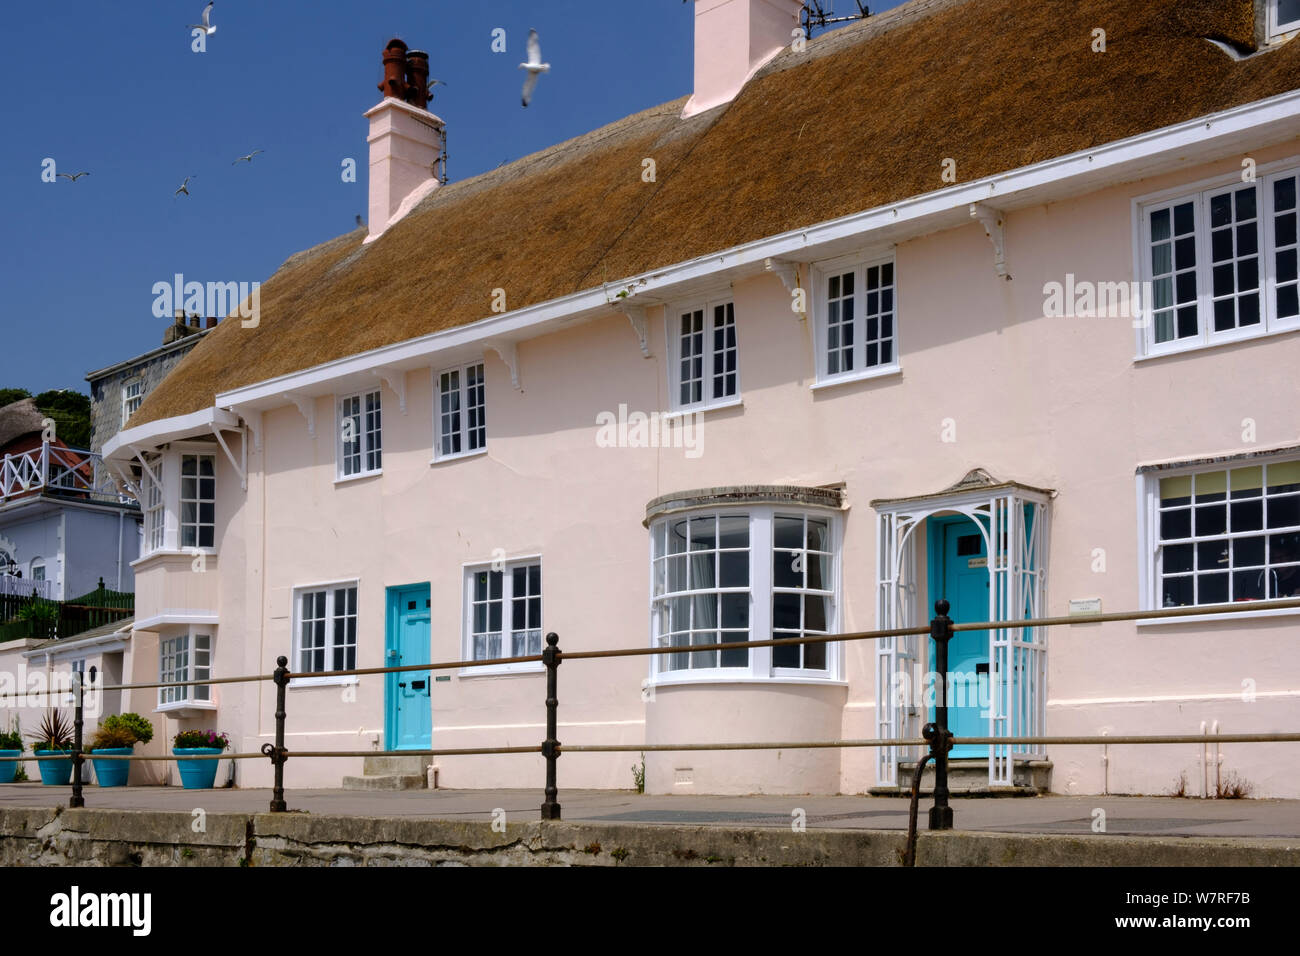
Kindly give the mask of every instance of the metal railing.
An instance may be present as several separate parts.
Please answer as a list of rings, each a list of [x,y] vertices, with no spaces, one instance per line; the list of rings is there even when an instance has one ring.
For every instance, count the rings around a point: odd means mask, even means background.
[[[215,755],[94,755],[94,760],[181,761],[270,759],[274,771],[270,812],[288,811],[284,790],[285,767],[291,758],[347,758],[385,756],[441,756],[542,754],[546,768],[541,820],[561,820],[561,806],[558,800],[558,758],[564,753],[613,753],[905,747],[924,746],[929,750],[918,763],[912,780],[910,822],[905,865],[915,860],[916,806],[924,764],[935,762],[935,783],[928,827],[933,830],[952,829],[953,817],[948,786],[948,753],[956,744],[1155,745],[1202,743],[1300,742],[1300,731],[1283,733],[1162,735],[956,736],[948,729],[948,642],[956,632],[1027,626],[1062,626],[1272,610],[1300,610],[1300,598],[1253,602],[1248,609],[1234,604],[960,624],[951,621],[948,601],[935,602],[936,616],[924,626],[744,642],[746,647],[837,643],[909,635],[928,635],[935,640],[936,703],[934,720],[923,727],[921,739],[889,738],[813,741],[765,741],[658,744],[562,745],[558,738],[558,668],[563,661],[684,653],[678,646],[564,652],[560,649],[558,634],[549,632],[542,654],[469,661],[464,660],[293,674],[282,655],[273,674],[191,680],[103,685],[99,691],[180,687],[272,681],[276,687],[274,743],[264,744],[258,753],[223,753]],[[291,751],[285,746],[287,689],[293,678],[370,676],[532,662],[542,663],[546,673],[546,737],[538,745],[386,751]],[[74,742],[69,751],[33,757],[0,757],[0,761],[69,760],[73,762],[71,807],[85,806],[81,769],[86,758],[83,746],[84,685],[74,673]],[[736,642],[689,646],[685,651],[736,650]],[[66,690],[31,692],[37,694],[67,694]],[[30,694],[0,694],[1,700]]]

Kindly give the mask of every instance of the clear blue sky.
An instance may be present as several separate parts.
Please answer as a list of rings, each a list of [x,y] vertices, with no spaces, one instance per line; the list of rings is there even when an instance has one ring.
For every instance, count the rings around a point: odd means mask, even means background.
[[[460,180],[691,91],[692,3],[659,0],[216,0],[206,53],[193,53],[187,24],[198,22],[203,0],[52,0],[6,4],[0,46],[0,100],[5,142],[0,147],[0,191],[12,215],[0,241],[0,386],[86,390],[84,374],[159,346],[166,321],[152,315],[152,285],[179,272],[196,281],[265,281],[290,254],[355,228],[354,216],[366,213],[367,122],[360,115],[377,101],[381,50],[393,35],[430,54],[431,76],[445,80],[431,108],[448,123],[449,177]],[[524,40],[530,27],[539,29],[545,59],[554,65],[527,111],[519,103]],[[91,172],[79,181],[41,182],[42,160],[53,157],[60,172]],[[507,53],[491,52],[491,32],[499,26],[507,31]],[[357,159],[357,183],[340,181],[343,158]],[[177,185],[192,174],[191,195],[172,198]],[[898,5],[901,0],[874,0],[873,13]],[[248,164],[231,161],[255,149],[266,150]]]

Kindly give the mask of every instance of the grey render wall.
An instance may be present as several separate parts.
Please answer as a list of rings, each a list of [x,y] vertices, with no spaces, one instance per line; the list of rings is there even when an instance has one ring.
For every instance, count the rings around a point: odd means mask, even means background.
[[[44,562],[46,579],[55,582],[52,598],[66,600],[94,590],[102,576],[106,588],[131,592],[135,589],[130,563],[140,555],[140,516],[135,509],[109,506],[98,508],[40,498],[26,500],[21,507],[0,511],[0,534],[14,544],[16,562],[22,568],[24,579],[31,579],[31,560],[38,558]]]
[[[104,444],[122,428],[123,388],[131,379],[140,378],[143,385],[142,395],[148,395],[162,380],[201,339],[206,329],[188,335],[172,343],[110,368],[106,374],[96,377],[86,376],[90,385],[92,438],[90,451],[101,453]]]
[[[140,537],[140,518],[138,512],[124,509],[96,510],[69,505],[64,508],[65,521],[64,530],[66,598],[76,597],[96,588],[101,576],[107,589],[134,592],[134,580],[130,562],[139,557]]]

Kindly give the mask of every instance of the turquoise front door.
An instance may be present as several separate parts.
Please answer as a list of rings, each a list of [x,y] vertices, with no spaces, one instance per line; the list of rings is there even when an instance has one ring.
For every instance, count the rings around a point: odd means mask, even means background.
[[[386,750],[418,750],[431,748],[431,673],[426,670],[386,674]],[[407,588],[392,588],[388,589],[387,666],[406,666],[430,663],[430,587],[426,584]]]
[[[973,520],[962,518],[930,518],[929,544],[932,600],[945,599],[950,603],[949,615],[955,623],[989,621],[989,584],[988,553],[985,538]],[[948,727],[956,737],[987,736],[990,701],[989,666],[989,635],[987,630],[956,632],[949,642],[948,669]],[[950,753],[953,758],[976,758],[988,755],[987,745],[957,745]],[[935,661],[935,645],[931,640],[931,662]],[[929,720],[936,719],[932,707]]]

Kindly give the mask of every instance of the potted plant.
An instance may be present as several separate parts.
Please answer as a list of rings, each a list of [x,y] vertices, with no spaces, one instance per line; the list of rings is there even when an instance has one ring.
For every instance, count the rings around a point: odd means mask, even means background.
[[[212,730],[186,730],[176,734],[173,743],[173,753],[177,756],[213,756],[223,753],[229,746],[228,736]],[[214,759],[204,760],[178,760],[183,787],[187,789],[209,789],[213,787],[219,761]]]
[[[22,755],[25,747],[20,730],[16,727],[12,732],[0,733],[0,757],[18,757]],[[17,771],[22,765],[17,761],[0,762],[0,783],[9,783],[14,782]]]
[[[66,754],[70,753],[73,741],[72,726],[60,711],[51,711],[45,715],[37,733],[33,738],[32,750],[37,757],[43,785],[66,785],[70,783],[72,774],[72,760],[62,756],[41,759],[41,755]]]
[[[134,712],[106,717],[93,737],[89,751],[101,757],[110,755],[129,756],[136,742],[147,743],[153,738],[153,727],[149,721]],[[92,761],[100,787],[122,786],[127,783],[131,761],[96,759],[92,755]]]

